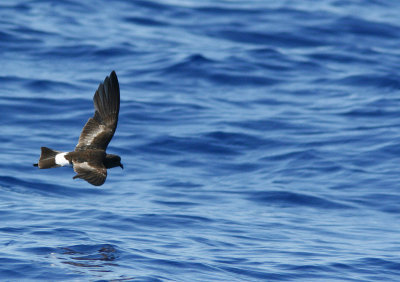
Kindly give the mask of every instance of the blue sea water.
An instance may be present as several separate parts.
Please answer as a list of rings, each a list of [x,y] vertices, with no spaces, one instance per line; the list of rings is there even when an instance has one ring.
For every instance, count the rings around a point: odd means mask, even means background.
[[[5,0],[0,2],[0,142],[0,281],[373,281],[400,281],[400,40],[399,1],[385,0],[345,1],[340,0],[306,1],[212,1],[178,0],[150,1]],[[41,145],[62,151],[73,151],[83,125],[93,114],[92,97],[98,85],[114,68],[118,73],[121,91],[121,105],[119,125],[107,152],[121,155],[125,169],[110,169],[105,184],[99,188],[71,178],[75,174],[71,168],[39,170],[31,165],[38,160]]]

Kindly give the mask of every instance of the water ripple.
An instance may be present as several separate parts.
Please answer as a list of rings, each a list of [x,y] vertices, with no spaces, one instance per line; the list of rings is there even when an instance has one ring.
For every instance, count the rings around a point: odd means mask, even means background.
[[[400,65],[398,12],[400,5],[397,1],[354,1],[324,0],[310,5],[309,1],[142,1],[66,1],[15,1],[0,4],[0,104],[1,118],[0,191],[0,280],[9,281],[220,281],[297,280],[340,281],[345,280],[398,281],[400,276],[398,254],[399,206],[398,183],[400,106],[398,69]],[[92,98],[97,86],[111,70],[116,70],[121,85],[121,107],[118,128],[107,152],[121,155],[125,169],[109,169],[106,184],[97,189],[71,177],[76,173],[70,168],[40,170],[32,166],[38,159],[42,145],[64,151],[74,150],[83,126],[93,114]]]

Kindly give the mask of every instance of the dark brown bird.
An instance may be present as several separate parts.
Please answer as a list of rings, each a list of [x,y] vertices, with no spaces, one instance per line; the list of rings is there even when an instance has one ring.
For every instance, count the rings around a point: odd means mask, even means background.
[[[105,181],[107,176],[107,169],[119,166],[123,168],[120,156],[106,153],[106,149],[114,134],[117,126],[120,106],[120,92],[118,80],[115,71],[112,71],[110,75],[105,78],[104,82],[100,84],[93,98],[95,111],[94,116],[89,118],[82,131],[78,143],[73,152],[62,152],[53,150],[46,147],[41,147],[41,155],[38,163],[33,165],[43,169],[52,168],[61,166],[72,165],[74,170],[77,174],[72,179],[81,178],[93,185],[98,186],[102,185]]]

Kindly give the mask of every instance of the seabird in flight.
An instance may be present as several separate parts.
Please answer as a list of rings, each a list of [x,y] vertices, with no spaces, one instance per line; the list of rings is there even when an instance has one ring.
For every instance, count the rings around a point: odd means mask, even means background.
[[[115,71],[112,71],[110,75],[105,78],[104,82],[100,84],[93,98],[95,112],[93,117],[89,118],[82,131],[77,145],[74,151],[70,152],[62,152],[53,150],[46,147],[41,147],[41,155],[38,163],[33,165],[43,169],[52,168],[61,166],[72,165],[74,170],[77,174],[72,179],[80,178],[85,180],[91,184],[96,186],[100,186],[105,182],[107,175],[107,169],[119,166],[123,168],[120,156],[106,153],[106,149],[114,134],[117,126],[120,104],[120,92],[118,80]]]

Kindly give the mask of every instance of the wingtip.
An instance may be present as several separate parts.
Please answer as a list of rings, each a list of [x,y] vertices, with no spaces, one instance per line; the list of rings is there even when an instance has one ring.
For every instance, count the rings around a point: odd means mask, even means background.
[[[99,87],[105,86],[106,88],[107,86],[108,85],[112,85],[112,87],[114,87],[118,89],[118,94],[119,92],[119,85],[118,78],[116,74],[115,70],[113,70],[108,77],[107,75],[106,77],[103,82],[104,83],[100,83]]]
[[[109,76],[111,80],[112,81],[116,81],[117,85],[118,83],[118,78],[114,69],[110,74],[110,76]]]

